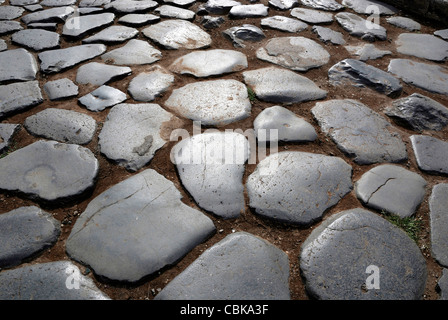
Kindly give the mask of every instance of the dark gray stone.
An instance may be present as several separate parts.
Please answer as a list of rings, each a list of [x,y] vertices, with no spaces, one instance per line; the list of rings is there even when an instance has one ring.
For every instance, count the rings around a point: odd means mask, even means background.
[[[101,56],[102,60],[108,63],[119,65],[140,65],[151,64],[161,59],[163,54],[158,50],[152,46],[146,41],[135,39],[131,39],[123,46],[119,48],[109,51]]]
[[[390,17],[386,19],[387,22],[397,27],[408,30],[409,31],[419,31],[421,28],[421,24],[407,17],[396,16],[394,17]]]
[[[440,295],[439,299],[442,300],[448,300],[448,294],[447,296],[448,288],[448,269],[444,268],[443,269],[442,276],[438,281],[437,285],[437,289],[440,291]]]
[[[1,36],[17,31],[22,30],[23,28],[20,23],[21,22],[15,21],[0,21],[0,36]]]
[[[26,81],[28,82],[13,83],[8,85],[4,85],[0,86],[0,119],[7,115],[19,112],[37,105],[43,102],[44,100],[42,96],[38,81]]]
[[[120,26],[111,26],[99,32],[94,35],[89,37],[82,40],[82,43],[102,43],[110,45],[115,44],[122,43],[137,36],[139,32],[138,29],[130,27],[124,26]]]
[[[75,16],[67,19],[63,27],[62,31],[62,35],[72,40],[76,39],[80,39],[89,34],[94,32],[103,27],[111,25],[114,21],[115,15],[112,13],[103,13],[99,14],[95,14],[83,16]]]
[[[243,4],[241,2],[232,0],[208,0],[205,4],[205,8],[209,13],[214,14],[219,14],[217,15],[224,14],[228,14],[233,6],[239,5]]]
[[[305,30],[308,26],[307,24],[301,21],[296,19],[283,16],[270,16],[272,17],[268,17],[261,20],[261,26],[264,27],[268,27],[273,29],[277,29],[283,31],[294,33],[299,32]]]
[[[291,10],[290,14],[294,17],[303,21],[310,24],[325,24],[333,22],[333,13],[318,10],[303,8],[295,8]]]
[[[51,214],[42,210],[34,205],[27,207],[23,207],[4,213],[0,214],[0,241],[1,245],[0,258],[0,268],[10,268],[18,265],[32,258],[37,254],[50,247],[56,242],[60,234],[60,222],[53,218]]]
[[[344,39],[344,37],[342,33],[332,30],[332,29],[320,26],[313,26],[312,31],[317,34],[320,40],[326,43],[331,43],[337,45],[342,45],[346,43]]]
[[[298,0],[269,0],[268,4],[273,7],[279,10],[288,10],[298,6],[299,5]]]
[[[140,13],[140,12],[144,13],[152,9],[156,8],[159,4],[155,1],[149,0],[122,0],[118,1],[113,1],[105,5],[104,4],[104,9],[108,10],[110,9],[117,13]]]
[[[225,20],[223,17],[215,17],[207,15],[206,15],[202,18],[201,23],[201,24],[204,28],[208,29],[212,29],[217,28],[226,21]]]
[[[329,11],[338,11],[344,8],[344,6],[334,0],[301,0],[301,4],[305,6],[310,7],[314,9]]]
[[[37,61],[31,53],[23,48],[18,48],[20,49],[8,50],[0,52],[0,83],[8,81],[26,81],[35,80],[38,69]]]
[[[159,300],[279,300],[290,300],[289,285],[289,260],[287,255],[281,250],[265,240],[245,232],[237,232],[228,236],[207,250],[184,271],[170,282],[154,299]]]
[[[244,25],[232,27],[223,31],[223,35],[232,42],[235,47],[245,48],[245,41],[258,42],[264,39],[265,35],[261,29],[253,25],[249,24],[242,24]]]
[[[74,97],[78,95],[78,86],[70,80],[66,78],[56,80],[47,82],[43,85],[43,89],[51,101],[63,99]]]
[[[397,52],[404,54],[439,62],[448,60],[448,42],[445,41],[433,35],[427,34],[401,33],[395,42],[397,50]]]
[[[1,7],[0,5],[0,20],[13,20],[18,18],[21,17],[25,9],[22,8],[17,6],[6,5],[2,5]]]
[[[372,42],[379,40],[383,40],[383,41],[387,39],[387,30],[383,27],[379,25],[365,19],[355,14],[347,12],[341,12],[335,15],[336,20],[345,31],[349,32],[349,34],[367,41]]]
[[[206,239],[216,230],[210,219],[199,211],[184,204],[181,200],[182,196],[173,183],[151,169],[147,169],[111,187],[91,201],[84,212],[79,216],[66,243],[67,254],[74,259],[91,267],[97,275],[116,281],[135,282],[146,276],[154,273],[162,268],[173,264]]]
[[[25,29],[17,32],[13,34],[11,38],[12,42],[21,46],[37,51],[56,49],[60,47],[60,37],[58,33],[50,31],[45,30],[33,29]]]
[[[152,14],[127,14],[118,19],[118,22],[125,25],[133,27],[138,27],[153,23],[158,22],[160,21],[160,17]]]
[[[405,232],[379,216],[366,210],[357,208],[337,213],[328,218],[312,232],[302,246],[300,256],[300,267],[305,280],[306,289],[309,295],[315,298],[324,300],[421,300],[425,289],[427,274],[426,261],[415,242],[411,240]]]
[[[80,104],[86,107],[89,111],[99,112],[104,110],[117,104],[124,102],[127,98],[126,94],[119,90],[115,88],[106,85],[102,85],[93,91],[83,96],[78,100]]]
[[[173,5],[184,8],[190,7],[192,5],[197,1],[195,0],[163,0],[163,3]]]
[[[13,139],[16,133],[20,130],[21,126],[21,125],[18,124],[0,123],[0,155],[6,150],[7,150]]]
[[[130,75],[132,72],[131,68],[125,67],[114,66],[106,64],[94,62],[90,62],[79,67],[77,73],[76,78],[76,82],[80,84],[90,84],[95,86],[99,86],[124,77]]]
[[[68,17],[72,15],[75,11],[73,7],[68,6],[64,7],[57,7],[43,10],[31,13],[25,15],[20,19],[26,24],[35,23],[40,22],[38,23],[49,22],[65,22]]]
[[[237,5],[232,7],[230,11],[229,12],[229,17],[234,18],[249,18],[264,17],[268,15],[268,7],[263,4],[259,3],[259,4]]]
[[[431,251],[434,258],[440,264],[446,268],[448,265],[448,234],[447,230],[448,226],[448,213],[446,209],[448,205],[448,184],[444,183],[441,183],[434,186],[429,200],[430,216]]]
[[[196,13],[193,11],[187,9],[181,8],[171,5],[167,5],[165,4],[155,9],[154,12],[160,15],[160,17],[166,18],[181,19],[191,21],[195,19]]]
[[[444,174],[448,174],[448,163],[446,160],[448,156],[448,142],[443,141],[438,139],[434,137],[423,135],[414,135],[410,137],[410,138],[418,166],[421,170],[431,174],[437,174],[435,175]]]
[[[152,101],[158,97],[168,90],[174,81],[174,76],[159,66],[155,66],[155,67],[141,73],[132,79],[129,84],[128,91],[134,100],[139,101],[143,101],[148,102]]]

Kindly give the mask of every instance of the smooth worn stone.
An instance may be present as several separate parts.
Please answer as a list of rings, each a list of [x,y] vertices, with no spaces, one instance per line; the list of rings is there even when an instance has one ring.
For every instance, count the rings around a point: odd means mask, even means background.
[[[441,131],[448,123],[448,108],[434,100],[430,98],[417,93],[415,93],[407,97],[393,101],[391,106],[385,110],[385,114],[395,120],[398,124],[403,125],[415,131],[432,130]]]
[[[106,64],[94,62],[90,62],[79,67],[77,73],[76,78],[76,82],[80,84],[89,84],[99,86],[124,77],[130,75],[132,72],[131,68],[127,67],[114,66]]]
[[[229,16],[232,18],[249,18],[264,17],[268,15],[268,7],[263,4],[259,3],[260,4],[239,5],[233,6],[229,12]]]
[[[59,23],[60,22],[64,23],[68,17],[70,17],[75,11],[73,7],[69,6],[63,7],[57,7],[43,10],[31,13],[25,15],[20,19],[27,25],[33,23],[55,22]]]
[[[430,92],[448,95],[448,69],[440,65],[417,62],[412,60],[404,59],[392,59],[388,67],[388,71],[407,83]]]
[[[445,41],[433,35],[427,34],[401,33],[395,42],[397,48],[397,52],[404,54],[439,62],[448,60],[448,42]]]
[[[228,14],[233,6],[239,5],[243,4],[241,2],[232,0],[208,0],[205,4],[205,9],[211,14],[217,14],[219,15],[224,14]]]
[[[265,101],[279,103],[296,103],[326,98],[327,92],[324,90],[320,89],[314,82],[309,79],[290,70],[274,67],[265,68],[247,71],[243,72],[244,82],[253,89],[258,99]]]
[[[439,300],[448,300],[448,269],[444,268],[443,267],[442,275],[438,281],[437,284],[437,289],[439,290],[440,294]]]
[[[448,40],[448,29],[444,29],[442,30],[438,30],[434,32],[434,35],[439,37],[445,40]]]
[[[17,31],[24,29],[23,28],[19,21],[0,21],[0,36],[1,36]]]
[[[157,1],[147,0],[122,0],[118,1],[113,1],[105,5],[104,4],[104,9],[108,10],[110,9],[117,13],[133,13],[146,12],[157,7],[158,5]]]
[[[301,0],[301,4],[308,7],[319,10],[332,11],[336,11],[340,10],[344,8],[345,7],[334,0]]]
[[[97,14],[103,12],[104,10],[103,8],[95,7],[86,7],[84,8],[78,8],[78,12],[80,16],[85,15],[93,14]]]
[[[25,6],[29,5],[38,4],[40,0],[11,0],[9,1],[10,5],[15,6]],[[2,1],[3,0],[0,0],[0,4]]]
[[[121,43],[133,38],[137,36],[139,32],[137,29],[131,27],[123,26],[110,26],[94,35],[89,37],[82,40],[82,43],[95,43],[114,44]]]
[[[30,5],[24,6],[25,9],[31,12],[35,12],[38,11],[43,10],[43,6],[42,6],[39,4],[34,4]]]
[[[195,12],[190,10],[170,5],[162,5],[154,10],[154,12],[160,15],[160,17],[167,18],[182,19],[191,21],[195,19],[196,14]]]
[[[0,52],[0,83],[8,81],[26,81],[35,80],[38,69],[37,61],[31,53],[23,48],[8,50]]]
[[[406,218],[413,215],[425,196],[425,188],[427,184],[425,180],[418,174],[405,169],[399,166],[385,164],[373,168],[364,174],[355,184],[355,189],[357,197],[361,200],[364,205],[373,209],[399,216],[401,218]]]
[[[431,251],[432,255],[438,263],[445,267],[448,267],[448,235],[447,231],[448,225],[448,215],[446,210],[448,203],[448,184],[444,183],[441,183],[433,186],[431,195],[429,199],[430,217]]]
[[[119,90],[115,88],[106,85],[102,85],[93,91],[85,95],[78,100],[80,104],[86,107],[89,111],[99,112],[104,110],[117,104],[124,102],[127,98],[126,94]]]
[[[60,222],[53,218],[51,214],[42,210],[35,206],[30,206],[19,208],[8,212],[0,214],[0,241],[1,245],[0,258],[0,268],[10,268],[18,265],[33,257],[44,250],[52,246],[57,240],[60,234]]]
[[[81,16],[77,16],[68,18],[65,23],[62,30],[62,35],[71,39],[80,39],[89,34],[94,32],[103,27],[111,25],[114,21],[115,15],[112,13],[102,13],[100,14],[96,14]]]
[[[0,123],[0,154],[1,154],[8,149],[13,140],[14,136],[17,134],[21,127],[22,126],[18,124]]]
[[[328,63],[330,59],[330,54],[321,45],[314,41],[304,37],[281,37],[270,39],[261,47],[256,51],[257,58],[266,61],[270,62],[295,71],[306,71],[310,69],[320,67]]]
[[[43,137],[47,139],[74,144],[79,144],[81,145],[89,143],[92,139],[96,130],[96,121],[91,117],[85,114],[69,110],[54,108],[49,108],[30,116],[25,119],[24,126],[31,135]]]
[[[82,275],[81,271],[76,265],[69,261],[63,261],[59,261],[44,263],[40,263],[11,270],[3,271],[0,275],[0,299],[5,300],[105,300],[111,300],[108,296],[99,290],[93,281],[88,277]]]
[[[391,51],[378,49],[374,44],[368,43],[369,44],[364,44],[357,46],[345,46],[345,48],[350,54],[355,56],[356,57],[361,61],[374,60],[382,57],[386,55],[391,55],[392,53]]]
[[[440,175],[440,174],[444,175],[448,174],[448,164],[446,160],[448,156],[448,142],[443,141],[431,136],[423,135],[414,135],[410,137],[410,138],[419,169],[426,172],[426,173]]]
[[[19,192],[34,200],[41,201],[47,203],[56,203],[60,204],[81,196],[93,188],[99,171],[99,165],[98,161],[90,150],[74,144],[59,143],[55,141],[48,141],[40,140],[13,152],[0,160],[0,189],[13,192]]]
[[[161,59],[163,54],[158,50],[152,46],[146,41],[135,39],[131,39],[123,46],[119,48],[109,51],[101,56],[101,57],[104,62],[111,63],[117,65],[138,65],[151,64]]]
[[[409,31],[419,31],[421,28],[421,24],[409,18],[405,17],[397,16],[393,16],[395,17],[390,17],[386,19],[387,22],[397,27],[408,30]]]
[[[350,157],[358,164],[362,165],[383,162],[399,162],[407,159],[407,154],[406,147],[402,139],[398,133],[393,131],[390,123],[380,115],[368,107],[358,101],[349,99],[343,99],[341,100],[332,100],[316,103],[316,105],[311,111],[314,117],[318,122],[322,130],[326,134],[337,144],[338,148]]]
[[[60,47],[60,37],[58,33],[50,31],[45,30],[33,29],[25,29],[17,32],[13,34],[11,38],[12,42],[21,46],[37,51],[56,49]]]
[[[86,7],[101,7],[111,3],[111,0],[81,0],[79,3],[79,7],[81,8]]]
[[[329,80],[330,84],[337,86],[344,86],[348,84],[356,87],[365,88],[369,88],[391,97],[396,97],[400,95],[403,89],[399,80],[388,73],[382,70],[355,59],[345,59],[330,68],[328,72]]]
[[[212,44],[212,39],[210,35],[194,24],[185,20],[178,20],[174,19],[172,20],[165,20],[142,30],[143,34],[166,49],[199,49],[208,47]]]
[[[204,28],[209,29],[219,28],[219,26],[225,22],[225,19],[222,17],[215,17],[207,15],[206,15],[202,18],[201,23],[201,24]]]
[[[298,0],[269,0],[268,4],[276,9],[281,10],[288,10],[293,8],[299,5]]]
[[[298,116],[293,112],[281,106],[274,106],[265,109],[254,119],[254,127],[255,133],[259,142],[267,141],[270,142],[280,141],[293,142],[309,142],[317,139],[317,134],[313,126],[304,119]],[[275,130],[275,134],[271,135],[271,130]]]
[[[250,154],[248,141],[243,134],[232,132],[211,132],[195,135],[190,138],[184,139],[173,147],[172,151],[173,159],[183,185],[199,206],[203,209],[225,219],[238,218],[245,208],[244,189],[242,181],[245,169],[245,163],[249,158]]]
[[[242,83],[236,80],[230,79],[222,79],[218,80],[213,80],[191,83],[174,90],[170,96],[165,102],[164,106],[172,110],[183,117],[196,121],[200,121],[201,125],[222,126],[248,118],[251,112],[251,105],[246,86]]]
[[[261,26],[264,27],[268,27],[273,29],[277,29],[283,31],[294,33],[299,32],[305,30],[308,26],[307,24],[301,21],[296,19],[283,16],[271,16],[273,17],[268,17],[261,20]]]
[[[325,211],[339,202],[352,188],[351,176],[352,172],[352,167],[340,158],[311,153],[294,151],[285,151],[273,154],[260,161],[255,170],[248,178],[246,185],[250,201],[249,206],[255,209],[256,213],[264,217],[285,223],[306,226],[320,220]]]
[[[109,188],[91,201],[84,212],[78,217],[66,243],[66,250],[70,257],[92,268],[97,275],[112,280],[127,282],[135,282],[165,267],[172,265],[198,245],[207,239],[215,230],[214,222],[201,212],[186,205],[181,201],[182,196],[173,183],[151,169],[147,169]]]
[[[197,1],[195,0],[163,0],[163,3],[177,6],[181,7],[186,8],[192,5]]]
[[[310,24],[325,24],[333,22],[333,13],[316,10],[312,9],[300,8],[295,8],[290,11],[291,15],[296,18]]]
[[[289,283],[289,259],[285,252],[265,240],[246,232],[237,232],[227,236],[222,240],[207,250],[181,273],[170,282],[161,292],[156,295],[155,300],[282,300],[290,300]]]
[[[427,274],[426,261],[417,245],[404,231],[378,215],[360,208],[356,208],[334,214],[313,230],[301,247],[299,262],[301,271],[305,280],[305,287],[311,297],[322,300],[421,300],[425,289]]]
[[[150,162],[157,150],[163,147],[166,142],[161,136],[162,123],[168,121],[174,116],[166,111],[157,104],[119,104],[111,109],[99,135],[99,146],[102,153],[108,158],[116,162],[128,170],[133,172],[138,170]]]
[[[0,20],[13,20],[18,18],[21,17],[25,9],[17,6],[5,5],[1,6],[0,7]]]
[[[44,100],[42,96],[38,81],[29,81],[25,82],[14,83],[7,85],[0,85],[0,118],[11,114],[16,113],[35,106],[43,102]]]
[[[43,73],[57,73],[65,70],[71,68],[80,63],[94,58],[102,54],[106,51],[106,46],[102,44],[92,44],[88,45],[81,45],[60,49],[46,51],[39,53],[38,57],[40,61],[40,68]]]
[[[0,39],[0,52],[3,51],[7,50],[8,47],[6,41],[2,39]]]
[[[39,3],[43,6],[50,7],[72,6],[75,5],[77,1],[75,0],[43,0]]]
[[[370,15],[374,14],[385,15],[393,15],[397,13],[398,9],[392,6],[380,1],[374,0],[342,0],[342,5],[347,7],[351,9],[360,14]]]
[[[223,31],[223,35],[232,42],[235,47],[242,48],[246,47],[245,41],[258,42],[262,40],[266,37],[262,30],[254,25],[248,24],[242,24],[244,25],[232,27]]]
[[[169,69],[173,72],[181,74],[189,74],[198,77],[204,77],[215,76],[240,71],[247,68],[248,64],[246,55],[238,51],[233,50],[215,49],[202,51],[195,51],[180,57],[173,62],[170,66]]]
[[[344,39],[344,37],[342,33],[332,30],[332,29],[320,26],[312,26],[312,31],[317,34],[320,40],[326,43],[331,43],[337,45],[342,45],[346,43]]]
[[[153,23],[158,22],[160,21],[160,17],[152,14],[127,14],[118,19],[119,23],[133,27],[138,27]]]
[[[139,101],[143,101],[148,102],[152,101],[167,91],[174,82],[174,76],[164,69],[159,66],[155,66],[155,67],[141,73],[132,79],[129,84],[128,91],[134,100]]]
[[[62,78],[57,80],[46,82],[43,87],[43,88],[49,99],[53,101],[63,99],[70,98],[74,97],[78,95],[78,86],[71,81],[71,80],[66,78]]]
[[[335,17],[340,26],[351,35],[362,39],[371,42],[373,42],[378,39],[383,41],[387,39],[387,31],[384,27],[373,22],[365,19],[355,14],[347,12],[341,12],[337,14],[336,13]]]
[[[31,23],[27,25],[27,29],[41,29],[49,31],[57,31],[57,27],[58,25],[57,23],[53,23],[49,22],[51,23]]]

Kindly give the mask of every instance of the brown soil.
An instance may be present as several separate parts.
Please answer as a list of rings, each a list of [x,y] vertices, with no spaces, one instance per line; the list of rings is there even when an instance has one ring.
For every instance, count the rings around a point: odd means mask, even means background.
[[[164,269],[134,285],[123,285],[113,284],[102,281],[89,272],[88,276],[92,278],[100,289],[113,299],[122,300],[150,300],[174,278],[206,250],[234,231],[246,231],[259,236],[282,249],[290,258],[290,290],[292,300],[308,300],[298,261],[301,245],[319,222],[307,228],[286,225],[263,219],[257,215],[247,206],[238,219],[225,220],[205,212],[214,221],[217,232],[209,239],[195,248],[173,266]],[[62,233],[56,244],[27,263],[31,264],[70,259],[65,251],[65,242],[77,218],[84,210],[91,200],[105,190],[132,175],[123,168],[107,160],[99,151],[97,145],[99,133],[108,113],[108,109],[101,112],[91,112],[77,104],[77,98],[64,101],[54,102],[47,100],[40,105],[24,112],[4,119],[3,123],[23,123],[26,117],[50,107],[69,109],[88,114],[94,117],[99,126],[94,139],[86,147],[90,149],[100,161],[100,170],[97,183],[91,195],[72,206],[56,208],[49,210],[62,224]],[[395,125],[396,131],[400,133],[407,145],[409,160],[401,165],[423,176],[428,183],[427,196],[414,216],[423,222],[418,245],[427,261],[428,273],[424,299],[431,300],[439,299],[436,284],[441,275],[442,268],[431,255],[428,197],[434,185],[446,181],[446,177],[426,174],[418,169],[412,150],[409,137],[418,133]],[[337,62],[349,57],[349,53],[341,46],[322,44],[331,54],[330,62],[323,67],[302,73],[328,92],[327,99],[339,99],[346,98],[357,99],[381,114],[386,106],[393,100],[370,89],[361,89],[349,86],[335,87],[328,84],[328,69]],[[286,107],[313,124],[319,137],[315,142],[303,144],[280,144],[279,151],[288,150],[297,150],[332,155],[345,159],[353,168],[353,182],[375,165],[359,166],[339,150],[333,142],[321,132],[310,111],[316,101],[298,104],[293,104]],[[247,23],[260,27],[260,19],[244,19],[232,20],[225,16],[226,21],[219,29],[208,30],[213,40],[212,48],[239,50],[247,55],[250,70],[273,65],[255,58],[255,52],[265,41],[254,43],[247,42],[247,48],[234,48],[230,41],[223,37],[222,30]],[[176,172],[175,166],[170,162],[170,151],[176,142],[169,142],[156,153],[152,161],[143,169],[152,168],[174,183],[183,195],[183,201],[191,207],[201,210],[183,187]],[[375,42],[376,47],[393,51],[393,54],[367,63],[386,71],[390,59],[402,57],[418,61],[421,59],[395,54],[394,41],[399,34],[406,31],[389,25],[382,17],[380,24],[388,29],[388,40]],[[246,130],[252,128],[254,118],[265,108],[275,104],[258,101],[253,102],[252,117],[218,129],[239,129]],[[0,194],[0,212],[4,213],[22,206],[35,205],[32,201],[14,195]],[[336,212],[363,206],[352,191],[337,204],[325,213],[323,219]],[[427,92],[403,83],[404,90],[401,97],[417,92],[432,98],[448,107],[448,97]],[[190,51],[186,50],[166,50],[159,48],[163,53],[163,58],[157,64],[167,69],[174,60]],[[150,66],[132,66],[132,76],[107,84],[126,92],[130,79],[153,66]],[[61,78],[68,78],[75,82],[76,73],[78,66],[64,72],[52,75],[39,74],[38,79],[42,87],[45,82]],[[15,137],[12,149],[18,149],[38,140],[23,128]],[[337,31],[343,32],[348,45],[357,45],[365,42],[350,36],[334,21],[329,27]],[[169,128],[183,128],[192,133],[192,121],[184,120],[168,124],[165,133],[169,134]],[[188,83],[203,80],[188,76],[176,76],[172,90]],[[264,29],[266,40],[274,37],[291,36],[296,35],[271,29]],[[448,128],[438,132],[422,132],[448,142]],[[420,33],[431,33],[438,29],[423,21],[419,21],[424,25]],[[320,42],[315,34],[309,29],[297,34]],[[221,76],[221,78],[243,80],[241,72]],[[255,170],[256,164],[247,164],[244,180]],[[289,11],[281,11],[270,8],[269,15],[289,15]],[[93,87],[81,85],[79,97],[91,91]],[[153,101],[162,106],[170,91]],[[81,42],[68,42],[62,39],[61,48],[75,45]],[[16,48],[11,42],[9,35],[1,37],[7,41],[9,49]],[[203,3],[198,2],[189,9],[195,10]],[[202,17],[196,15],[195,22],[199,24]],[[74,262],[84,271],[89,271],[86,267]],[[108,51],[121,45],[108,46]],[[136,103],[128,95],[128,103]],[[138,39],[148,40],[140,33]],[[102,60],[98,57],[88,62]],[[267,0],[262,0],[261,3],[267,4]],[[146,27],[139,27],[140,31]]]

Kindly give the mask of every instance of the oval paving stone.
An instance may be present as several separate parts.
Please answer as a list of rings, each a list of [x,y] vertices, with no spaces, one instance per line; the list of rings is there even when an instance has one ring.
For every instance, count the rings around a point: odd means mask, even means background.
[[[175,80],[174,76],[163,68],[159,66],[155,66],[152,68],[147,70],[147,72],[143,72],[138,75],[131,80],[128,87],[128,91],[134,100],[138,101],[142,101],[149,102],[160,96],[169,89]]]
[[[387,33],[386,29],[382,26],[374,23],[363,18],[355,14],[347,12],[341,12],[335,15],[336,20],[345,31],[349,32],[349,34],[362,39],[373,43],[376,39],[381,40],[387,40]]]

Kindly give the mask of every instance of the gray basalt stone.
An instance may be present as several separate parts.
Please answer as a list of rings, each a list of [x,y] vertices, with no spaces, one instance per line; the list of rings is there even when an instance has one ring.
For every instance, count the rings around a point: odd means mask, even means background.
[[[290,14],[294,17],[303,21],[310,24],[325,24],[333,22],[333,13],[329,12],[326,12],[318,10],[302,8],[295,8],[291,10]]]
[[[219,14],[217,15],[224,14],[228,14],[232,7],[237,5],[241,5],[242,3],[238,1],[230,0],[208,0],[205,4],[205,8],[209,13],[214,14]]]
[[[17,32],[13,34],[11,38],[12,42],[21,46],[37,51],[56,49],[60,47],[60,37],[58,33],[50,31],[37,29],[25,29]]]
[[[103,27],[111,25],[113,23],[115,16],[113,13],[103,13],[99,14],[95,14],[82,16],[78,16],[72,17],[67,19],[63,27],[62,31],[62,35],[68,38],[73,39],[80,39],[85,36]]]
[[[341,12],[335,15],[336,20],[345,31],[349,32],[349,34],[367,41],[372,42],[376,40],[387,40],[387,30],[383,27],[379,25],[369,21],[355,14],[347,12]]]
[[[83,65],[79,67],[77,73],[76,78],[76,82],[80,84],[89,84],[99,86],[129,75],[132,73],[131,68],[127,67],[114,66],[95,62],[91,62]]]
[[[232,27],[223,31],[223,35],[232,42],[235,47],[241,48],[245,48],[246,46],[245,42],[247,41],[254,42],[258,42],[262,40],[266,37],[264,33],[261,29],[256,26],[249,24],[242,24],[244,25]]]
[[[448,293],[448,269],[444,268],[443,267],[442,276],[438,281],[436,288],[436,289],[440,291],[440,295],[439,299],[442,300],[448,300],[447,291]]]
[[[367,210],[356,208],[334,214],[328,218],[320,225],[314,229],[302,246],[299,260],[307,291],[311,297],[322,300],[421,300],[425,289],[427,274],[426,261],[416,244],[405,232],[383,218]]]
[[[87,7],[101,7],[109,4],[110,2],[111,4],[111,0],[80,0],[78,5],[80,8]]]
[[[97,275],[112,280],[132,283],[156,272],[162,268],[173,264],[202,242],[206,240],[215,230],[213,222],[201,212],[186,205],[181,200],[182,196],[173,183],[151,169],[147,169],[109,188],[90,202],[86,209],[78,218],[67,240],[66,249],[69,256],[78,261],[91,267]]]
[[[35,80],[38,69],[37,61],[31,53],[23,48],[8,50],[0,52],[0,83],[8,81],[26,81]]]
[[[17,6],[25,6],[29,5],[38,4],[39,2],[39,0],[11,0],[9,1],[10,5]],[[0,3],[2,2],[1,0]]]
[[[350,54],[354,55],[358,59],[362,61],[366,61],[372,59],[372,60],[380,58],[386,55],[391,55],[392,53],[391,51],[378,49],[374,44],[368,43],[369,44],[365,44],[357,46],[345,46],[345,48]]]
[[[82,43],[102,43],[112,45],[110,44],[115,44],[122,43],[137,36],[139,32],[138,29],[130,27],[125,26],[113,25],[89,37],[82,40]]]
[[[0,8],[0,20],[13,20],[21,17],[25,9],[17,6],[6,5],[2,5]]]
[[[408,30],[409,31],[419,31],[421,28],[421,24],[407,17],[396,16],[394,17],[390,17],[386,19],[387,22],[397,27]]]
[[[0,21],[0,36],[1,36],[17,31],[24,29],[23,28],[19,21]]]
[[[173,5],[180,7],[185,8],[192,6],[196,1],[197,0],[163,0],[163,3]]]
[[[329,42],[336,45],[342,45],[346,43],[344,39],[344,37],[342,33],[332,30],[332,29],[320,26],[313,26],[312,31],[317,34],[320,40],[326,43]]]
[[[429,200],[431,237],[431,249],[433,257],[444,267],[448,267],[448,245],[447,247],[448,235],[447,231],[448,225],[448,215],[446,210],[448,203],[448,184],[444,183],[441,183],[434,186]]]
[[[6,41],[2,39],[0,39],[0,52],[3,51],[7,50],[8,47]]]
[[[290,300],[289,285],[289,260],[287,255],[281,250],[265,240],[245,232],[237,232],[228,236],[207,250],[184,271],[170,282],[155,298],[155,300],[187,300],[191,299],[206,300]],[[204,278],[204,274],[209,275]]]
[[[153,23],[158,22],[160,21],[160,17],[152,14],[126,14],[118,19],[119,23],[133,27],[138,27]]]
[[[60,222],[53,218],[51,214],[42,210],[35,206],[29,206],[19,208],[8,212],[0,214],[0,241],[1,245],[0,264],[0,268],[10,268],[18,265],[33,257],[47,248],[52,246],[57,240],[60,234]]]
[[[0,154],[2,154],[8,148],[12,141],[15,135],[20,130],[21,126],[21,125],[18,124],[0,123]]]
[[[397,13],[398,9],[392,6],[380,1],[374,0],[342,0],[342,5],[343,5],[351,9],[360,14],[370,15],[374,14],[385,15],[393,15]]]
[[[308,7],[319,10],[332,11],[338,11],[344,8],[344,6],[334,0],[301,0],[301,4]]]
[[[160,17],[167,18],[180,19],[192,21],[195,18],[196,14],[195,12],[187,9],[181,8],[171,5],[167,5],[165,4],[155,9],[154,12],[160,15]]]
[[[246,186],[250,201],[249,206],[254,208],[256,213],[264,217],[277,221],[296,225],[307,226],[321,219],[325,211],[339,202],[352,188],[352,168],[341,158],[312,153],[293,151],[285,151],[272,154],[259,162],[256,169],[247,179]]]
[[[288,10],[298,6],[299,4],[298,0],[269,0],[268,4],[276,9],[281,10]]]
[[[138,65],[151,64],[161,59],[163,54],[158,50],[152,46],[146,41],[135,39],[131,39],[123,46],[119,48],[109,51],[101,56],[102,60],[106,62],[118,65]]]
[[[43,89],[51,101],[74,97],[78,95],[78,86],[70,80],[66,78],[56,80],[47,82],[43,85]]]
[[[124,102],[127,98],[125,93],[115,88],[106,85],[102,85],[93,91],[83,96],[78,100],[80,104],[86,107],[89,111],[99,112],[104,110],[117,104]]]
[[[229,12],[229,16],[232,18],[249,18],[264,17],[268,15],[268,7],[263,4],[259,3],[258,4],[254,4],[242,5],[233,6]]]
[[[16,113],[35,106],[43,102],[44,100],[42,96],[38,81],[29,81],[25,82],[13,83],[12,84],[0,86],[0,119],[10,114]]]
[[[333,100],[315,103],[316,105],[311,111],[314,117],[318,122],[322,130],[337,144],[338,148],[350,157],[357,163],[361,165],[385,162],[400,162],[407,159],[407,154],[406,147],[400,135],[392,130],[390,123],[380,115],[358,101],[349,99]]]
[[[307,24],[301,21],[296,19],[283,16],[270,16],[272,17],[268,17],[261,20],[261,26],[264,27],[268,27],[273,29],[277,29],[283,31],[294,33],[299,32],[305,30],[308,26]]]
[[[423,171],[430,174],[443,175],[448,174],[448,164],[446,160],[448,156],[448,143],[431,136],[423,135],[414,135],[410,137],[412,145],[413,150],[416,158],[418,167]]]
[[[40,29],[49,31],[53,31],[53,32],[57,31],[58,24],[57,23],[49,22],[47,23],[31,23],[27,25],[27,29]]]
[[[401,33],[395,42],[397,48],[397,52],[404,54],[439,62],[448,60],[448,42],[445,41],[433,35],[427,34]]]
[[[50,7],[72,6],[75,5],[77,1],[75,0],[43,0],[39,3],[43,6]]]
[[[225,20],[224,18],[220,16],[216,17],[208,15],[206,15],[202,18],[201,23],[201,24],[204,28],[208,29],[212,29],[217,28],[222,24],[226,21]]]
[[[133,13],[146,12],[157,7],[158,5],[157,1],[147,0],[122,0],[118,1],[113,1],[109,3],[104,5],[104,9],[108,10],[110,9],[115,12],[120,14],[127,13]]]
[[[434,32],[434,35],[439,37],[445,40],[448,40],[448,29],[441,29],[443,30],[438,30]]]
[[[71,16],[75,11],[73,7],[69,6],[65,6],[63,7],[57,7],[43,10],[31,13],[25,15],[20,19],[27,25],[34,23],[55,22],[59,23],[60,22],[65,22],[67,18]]]
[[[128,91],[134,100],[139,101],[144,101],[149,102],[160,96],[170,88],[174,81],[174,76],[160,66],[155,66],[155,67],[141,73],[132,79],[129,84]]]

